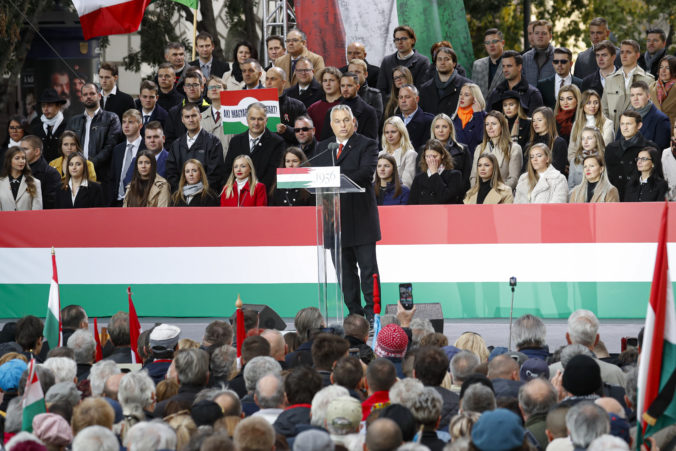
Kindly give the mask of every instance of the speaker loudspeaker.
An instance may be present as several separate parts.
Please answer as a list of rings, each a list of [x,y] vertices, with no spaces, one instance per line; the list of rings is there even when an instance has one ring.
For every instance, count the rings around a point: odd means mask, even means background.
[[[253,310],[258,312],[259,320],[259,328],[267,329],[286,330],[286,324],[278,314],[273,309],[266,305],[262,304],[243,304],[243,309],[248,310]],[[234,326],[236,323],[236,311],[231,317],[231,322]]]
[[[439,303],[415,303],[416,312],[413,317],[414,319],[419,318],[430,320],[435,331],[439,333],[443,333],[444,321],[441,304]],[[391,314],[396,316],[397,310],[397,304],[387,304],[385,314]]]

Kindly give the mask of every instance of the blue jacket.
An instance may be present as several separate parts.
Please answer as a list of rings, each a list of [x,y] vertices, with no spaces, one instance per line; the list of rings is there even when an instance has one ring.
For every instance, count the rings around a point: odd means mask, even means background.
[[[647,140],[652,141],[658,146],[657,149],[660,150],[670,147],[671,129],[669,118],[653,104],[647,114],[643,118],[643,122],[640,129],[641,133]]]
[[[474,151],[477,145],[482,142],[484,131],[484,123],[487,113],[484,111],[474,112],[472,119],[466,124],[465,128],[463,128],[461,119],[457,116],[453,118],[453,123],[455,130],[457,141],[468,146],[468,149],[472,157],[474,156]]]
[[[394,195],[395,189],[394,184],[390,181],[385,189],[380,189],[380,194],[377,198],[377,205],[407,205],[410,192],[409,188],[404,185],[401,185],[401,192],[399,196],[395,198]]]

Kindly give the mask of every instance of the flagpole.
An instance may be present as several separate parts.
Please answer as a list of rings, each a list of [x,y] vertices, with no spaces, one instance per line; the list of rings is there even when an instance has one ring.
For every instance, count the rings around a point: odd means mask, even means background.
[[[191,60],[195,60],[196,50],[196,46],[197,24],[197,8],[195,8],[193,12],[193,31],[192,52],[192,56]]]

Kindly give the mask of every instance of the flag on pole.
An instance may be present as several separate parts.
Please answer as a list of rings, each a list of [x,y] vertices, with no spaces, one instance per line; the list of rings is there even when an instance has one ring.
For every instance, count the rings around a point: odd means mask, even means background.
[[[129,319],[130,341],[132,363],[142,363],[142,360],[139,355],[137,349],[137,345],[139,336],[141,332],[141,328],[136,311],[134,304],[132,300],[132,296],[131,287],[128,287],[128,295],[129,313],[128,311]]]
[[[642,439],[669,425],[676,423],[676,404],[674,400],[674,388],[676,384],[676,308],[674,302],[672,285],[669,274],[667,248],[668,202],[665,202],[661,220],[654,273],[647,313],[639,365],[637,415],[641,425],[637,429],[637,450],[641,447]]]
[[[269,88],[263,89],[221,91],[221,113],[223,128],[225,134],[235,134],[242,133],[248,130],[247,117],[246,111],[249,105],[256,102],[260,102],[264,104],[267,112],[267,127],[271,132],[276,132],[276,125],[281,123],[279,105],[279,98],[277,89]]]
[[[152,0],[72,0],[79,17],[85,41],[94,37],[118,34],[125,34],[134,32],[139,29],[145,10]]]
[[[237,357],[239,362],[241,355],[242,342],[246,339],[246,335],[244,319],[242,308],[243,307],[243,303],[239,294],[238,294],[236,302],[236,343]]]
[[[62,326],[60,312],[61,312],[58,279],[57,268],[54,248],[52,248],[51,253],[52,265],[53,273],[49,291],[48,306],[43,332],[45,338],[52,348],[62,346]]]
[[[28,370],[28,376],[22,400],[22,431],[32,432],[32,422],[34,417],[39,414],[47,412],[46,411],[44,396],[38,377],[37,372],[35,368],[36,362],[34,358],[32,358],[29,363]]]
[[[198,8],[198,0],[171,0],[173,1],[188,7],[194,10]]]
[[[381,302],[380,289],[378,281],[378,274],[374,274],[373,277],[374,288],[373,292],[374,310],[373,338],[371,347],[375,350],[376,343],[378,334],[380,332],[381,326],[380,314],[381,312]]]
[[[102,360],[102,347],[99,332],[97,320],[96,316],[94,319],[94,337],[96,344],[96,349],[95,362]]]

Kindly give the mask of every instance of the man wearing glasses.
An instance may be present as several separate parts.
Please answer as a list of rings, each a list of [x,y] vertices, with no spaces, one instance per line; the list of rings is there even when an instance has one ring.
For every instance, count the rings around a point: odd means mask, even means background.
[[[502,70],[502,58],[505,43],[502,32],[494,27],[485,31],[484,44],[488,56],[477,60],[473,62],[472,78],[473,82],[479,86],[484,98],[504,80],[504,76]]]
[[[305,33],[297,29],[288,32],[285,42],[287,47],[287,54],[280,57],[275,61],[275,66],[282,68],[287,73],[290,85],[295,85],[298,81],[296,73],[296,64],[301,57],[305,57],[311,61],[315,73],[319,71],[325,67],[323,57],[308,50],[307,47],[307,39]]]
[[[186,133],[186,129],[182,122],[181,108],[187,103],[191,103],[198,106],[201,113],[211,106],[202,96],[204,91],[204,84],[203,77],[198,68],[192,67],[188,71],[184,78],[184,83],[183,87],[186,97],[181,103],[171,108],[167,119],[165,131],[167,148],[170,148],[174,140]]]
[[[541,94],[543,99],[544,105],[552,109],[556,108],[555,107],[559,91],[562,87],[574,84],[580,89],[583,81],[571,74],[572,62],[572,53],[569,49],[560,47],[554,50],[554,57],[552,63],[554,68],[555,74],[539,81],[537,87]]]
[[[315,137],[315,128],[312,119],[306,115],[302,115],[297,118],[294,125],[295,136],[299,144],[301,149],[310,160],[316,153],[317,141]]]
[[[285,94],[292,98],[299,100],[308,108],[314,103],[323,98],[324,94],[321,83],[315,79],[313,65],[311,61],[307,58],[301,56],[296,63],[295,72],[297,83],[286,90]]]
[[[413,78],[414,85],[419,89],[429,78],[430,60],[425,56],[420,54],[415,50],[416,36],[414,30],[408,26],[399,26],[394,29],[393,41],[398,51],[385,57],[382,62],[378,79],[377,87],[386,99],[390,94],[393,80],[392,80],[393,69],[399,66],[405,66],[411,71]]]

